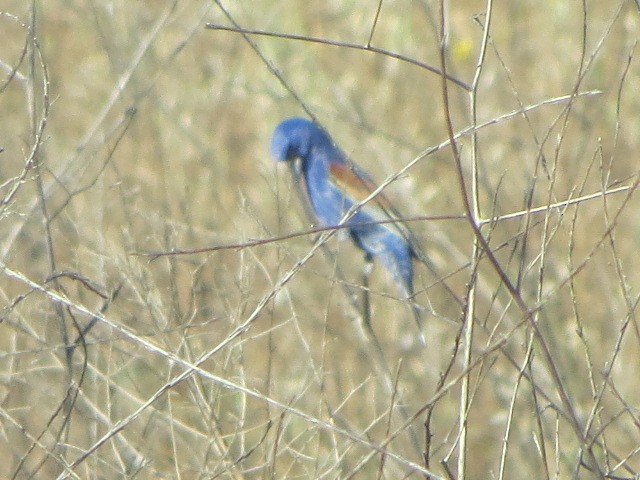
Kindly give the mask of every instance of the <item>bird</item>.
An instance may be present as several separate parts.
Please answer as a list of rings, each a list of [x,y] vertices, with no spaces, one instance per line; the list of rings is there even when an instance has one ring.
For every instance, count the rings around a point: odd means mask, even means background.
[[[418,257],[415,238],[405,225],[387,197],[381,191],[363,205],[359,204],[370,197],[376,186],[370,175],[353,163],[335,143],[325,129],[313,121],[302,118],[290,118],[283,121],[275,128],[272,138],[270,152],[273,159],[278,162],[288,162],[296,180],[302,184],[302,191],[318,223],[324,227],[338,226],[347,213],[356,210],[343,224],[354,244],[363,251],[367,262],[378,261],[391,275],[402,297],[410,302],[415,320],[421,331],[421,316],[418,308],[413,301],[414,293],[414,274],[413,259]]]

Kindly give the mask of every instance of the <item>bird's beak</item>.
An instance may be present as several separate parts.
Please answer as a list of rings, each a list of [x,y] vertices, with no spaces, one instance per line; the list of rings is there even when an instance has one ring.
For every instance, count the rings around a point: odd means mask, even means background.
[[[294,158],[294,159],[288,162],[287,163],[294,180],[297,183],[303,181],[302,164],[302,159],[298,158]]]
[[[307,219],[313,227],[316,221],[310,202],[306,181],[303,172],[302,163],[302,159],[296,158],[287,162],[293,178],[293,185],[299,201],[303,207]]]
[[[293,180],[293,184],[300,201],[304,202],[304,203],[308,202],[306,183],[304,175],[302,169],[302,161],[299,157],[287,162]]]

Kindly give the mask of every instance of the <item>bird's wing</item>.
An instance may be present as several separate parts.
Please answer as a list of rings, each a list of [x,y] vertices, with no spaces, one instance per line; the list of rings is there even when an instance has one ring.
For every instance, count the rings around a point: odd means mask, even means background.
[[[436,277],[440,278],[438,270],[433,262],[424,252],[418,239],[386,196],[381,192],[361,208],[367,213],[376,221],[385,220],[393,220],[393,223],[384,223],[385,227],[394,231],[402,237],[410,247],[412,256],[425,265]],[[334,185],[355,201],[359,203],[367,199],[376,188],[375,183],[363,172],[355,166],[342,163],[329,163],[329,176]],[[446,288],[451,292],[455,299],[459,301],[457,296],[451,290],[447,283],[443,282]]]
[[[375,183],[354,167],[347,164],[331,163],[329,169],[330,180],[341,190],[356,202],[360,203],[367,199],[377,187]],[[402,224],[402,217],[392,204],[388,198],[383,192],[379,192],[366,204],[362,207],[362,211],[370,215],[376,220],[398,220],[398,222],[387,224],[388,228],[399,230],[402,236],[408,235],[407,227]]]
[[[376,188],[376,185],[369,179],[360,174],[353,168],[346,164],[331,163],[329,167],[329,172],[330,180],[341,190],[355,202],[360,203],[367,199]],[[376,218],[384,217],[389,218],[393,218],[393,208],[387,197],[381,191],[372,199],[365,206],[371,214],[371,207],[380,210],[384,215],[372,215]]]
[[[368,213],[375,221],[396,220],[392,223],[383,224],[388,228],[395,231],[404,238],[411,247],[413,255],[424,261],[425,256],[415,235],[412,231],[403,221],[403,216],[395,209],[393,205],[383,192],[380,192],[363,207],[363,211]],[[368,198],[378,186],[356,167],[348,164],[331,163],[329,169],[330,180],[348,196],[358,203]]]

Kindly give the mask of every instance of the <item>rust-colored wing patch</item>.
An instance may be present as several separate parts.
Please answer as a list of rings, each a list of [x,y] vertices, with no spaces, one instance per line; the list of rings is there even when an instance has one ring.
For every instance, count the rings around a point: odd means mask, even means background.
[[[350,168],[347,165],[332,163],[329,168],[330,177],[338,188],[342,190],[349,196],[359,203],[369,197],[376,187],[372,182],[359,176]],[[386,211],[392,211],[391,204],[387,198],[383,193],[378,193],[370,202],[376,205]]]

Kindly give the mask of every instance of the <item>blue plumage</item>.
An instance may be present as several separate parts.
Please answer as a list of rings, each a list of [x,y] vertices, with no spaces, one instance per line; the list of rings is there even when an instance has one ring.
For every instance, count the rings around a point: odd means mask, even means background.
[[[346,157],[323,129],[313,122],[300,118],[292,118],[282,122],[275,130],[271,145],[271,156],[278,161],[301,161],[301,174],[308,200],[319,223],[328,227],[337,225],[347,212],[355,205],[366,199],[376,187],[367,174],[347,161]],[[350,236],[358,247],[364,251],[368,258],[376,259],[391,273],[403,296],[408,299],[413,296],[413,269],[412,258],[414,254],[405,226],[397,222],[377,224],[371,222],[390,220],[398,218],[386,197],[381,192],[364,205],[346,222]]]

